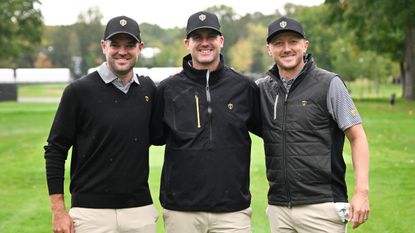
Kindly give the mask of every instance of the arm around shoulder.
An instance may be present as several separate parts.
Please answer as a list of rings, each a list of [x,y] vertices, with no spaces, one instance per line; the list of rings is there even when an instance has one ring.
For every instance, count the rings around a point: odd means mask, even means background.
[[[260,137],[262,137],[262,124],[261,111],[260,106],[261,108],[260,101],[260,90],[258,86],[254,81],[250,81],[250,86],[252,90],[252,112],[248,127],[249,127],[249,131]]]
[[[165,132],[166,130],[165,125],[163,120],[164,116],[164,89],[163,84],[159,84],[159,85],[156,90],[156,93],[154,99],[152,110],[151,122],[150,127],[150,143],[153,145],[164,145],[165,143]]]

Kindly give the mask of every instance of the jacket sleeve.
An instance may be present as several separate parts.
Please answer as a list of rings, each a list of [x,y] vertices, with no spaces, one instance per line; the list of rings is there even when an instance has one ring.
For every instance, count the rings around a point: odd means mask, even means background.
[[[260,100],[260,92],[259,88],[255,83],[255,82],[250,81],[249,84],[250,84],[251,96],[251,107],[252,111],[251,116],[248,122],[248,130],[256,135],[260,137],[262,137],[262,121],[261,117]]]
[[[67,158],[68,151],[73,144],[75,139],[77,120],[79,113],[78,105],[75,96],[72,85],[69,85],[64,91],[58,108],[51,128],[47,143],[44,147],[45,152],[44,156],[46,164],[46,175],[49,194],[64,194],[64,184],[65,162]]]
[[[150,132],[150,143],[154,145],[164,145],[166,140],[166,128],[163,120],[164,116],[164,88],[162,84],[159,84],[159,85],[156,90],[155,98],[153,103],[154,105],[152,109],[151,125]]]

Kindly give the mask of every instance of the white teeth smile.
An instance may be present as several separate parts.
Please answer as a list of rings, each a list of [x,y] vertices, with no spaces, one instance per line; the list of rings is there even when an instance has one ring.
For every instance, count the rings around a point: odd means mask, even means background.
[[[210,50],[201,50],[200,52],[204,54],[210,53]]]

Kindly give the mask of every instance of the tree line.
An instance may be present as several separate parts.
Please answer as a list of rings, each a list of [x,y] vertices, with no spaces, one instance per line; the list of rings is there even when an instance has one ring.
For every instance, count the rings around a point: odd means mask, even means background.
[[[282,11],[276,10],[272,15],[265,15],[259,12],[239,16],[231,7],[224,5],[213,6],[205,10],[216,13],[220,19],[225,41],[225,45],[222,51],[228,65],[242,72],[262,74],[272,65],[272,61],[266,52],[266,43],[267,25],[278,17],[284,14],[297,19],[303,23],[307,38],[310,42],[309,52],[313,54],[319,66],[337,73],[345,80],[369,79],[379,83],[389,82],[393,79],[402,81],[404,98],[415,100],[415,17],[415,2],[407,0],[394,1],[382,0],[373,1],[367,0],[328,0],[320,6],[308,7],[287,3]],[[98,42],[103,36],[104,27],[101,23],[103,16],[98,7],[89,9],[79,15],[76,24],[61,26],[47,26],[43,24],[41,11],[34,6],[41,2],[38,0],[5,0],[0,3],[0,41],[1,45],[0,67],[14,68],[29,67],[68,67],[76,78],[85,74],[89,68],[98,66],[104,59]],[[137,66],[155,67],[164,66],[181,66],[182,58],[187,52],[183,45],[185,28],[173,28],[165,29],[153,24],[141,23],[140,27],[145,48],[154,48],[153,56],[140,58]]]

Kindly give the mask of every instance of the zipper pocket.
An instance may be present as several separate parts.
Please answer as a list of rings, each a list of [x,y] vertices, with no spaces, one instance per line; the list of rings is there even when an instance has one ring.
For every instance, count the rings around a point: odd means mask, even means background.
[[[273,112],[274,116],[273,114],[273,119],[276,120],[277,112],[277,108],[279,95],[277,93],[276,98],[274,103],[274,107],[273,111],[274,110]]]
[[[197,128],[200,128],[201,127],[200,122],[200,118],[199,103],[199,99],[197,95],[195,95],[196,112],[197,124]]]

